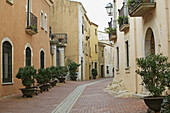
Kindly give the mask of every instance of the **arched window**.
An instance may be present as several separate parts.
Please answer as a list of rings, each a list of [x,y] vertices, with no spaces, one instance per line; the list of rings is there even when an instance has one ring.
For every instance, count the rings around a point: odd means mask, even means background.
[[[26,66],[31,66],[31,50],[28,46],[26,49]]]
[[[44,68],[45,61],[44,60],[44,52],[42,50],[40,53],[40,68]]]
[[[12,81],[12,48],[11,44],[7,41],[6,40],[3,44],[3,57],[2,55],[3,59],[2,57],[3,61],[2,64],[3,62],[3,83],[13,82]]]

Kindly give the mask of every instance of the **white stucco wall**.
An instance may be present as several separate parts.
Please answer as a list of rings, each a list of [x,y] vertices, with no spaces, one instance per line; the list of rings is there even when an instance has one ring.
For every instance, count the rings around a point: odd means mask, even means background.
[[[78,9],[78,21],[79,35],[79,64],[81,64],[81,60],[83,57],[83,81],[85,78],[85,59],[83,51],[84,38],[84,34],[82,34],[82,26],[83,22],[82,17],[84,17],[85,12],[81,4],[80,6],[79,4]],[[79,66],[78,79],[79,80],[81,80],[81,66]]]
[[[137,68],[136,64],[135,59],[141,57],[145,57],[145,41],[146,33],[148,28],[151,28],[153,32],[155,45],[155,54],[162,53],[166,56],[168,56],[168,35],[170,31],[168,31],[168,26],[170,26],[170,25],[167,14],[169,14],[170,16],[170,13],[166,13],[166,10],[170,10],[165,7],[166,6],[170,7],[170,3],[169,0],[162,1],[158,0],[155,0],[156,4],[156,8],[148,12],[142,17],[130,17],[129,15],[129,20],[130,24],[129,31],[125,33],[119,31],[119,27],[117,24],[117,41],[115,44],[114,48],[115,52],[114,57],[115,66],[116,68],[117,58],[117,54],[116,47],[119,47],[119,70],[115,70],[115,78],[119,80],[123,80],[126,88],[133,93],[140,93],[143,91],[143,87],[141,85],[141,77],[134,72]],[[125,55],[126,57],[125,47],[125,43],[128,39],[129,43],[129,61],[130,65],[128,69],[127,69],[125,64],[126,60]],[[118,10],[119,9],[124,5],[121,4],[125,1],[123,0],[116,0],[117,12],[117,19],[119,15]]]

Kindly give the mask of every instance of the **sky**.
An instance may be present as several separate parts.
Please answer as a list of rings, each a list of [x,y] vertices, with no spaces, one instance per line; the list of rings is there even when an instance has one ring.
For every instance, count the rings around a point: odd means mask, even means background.
[[[99,25],[98,30],[100,31],[104,31],[104,28],[108,27],[108,22],[109,22],[111,17],[109,17],[106,11],[105,7],[110,1],[112,4],[113,0],[70,0],[73,1],[77,1],[82,3],[86,11],[87,11],[87,15],[91,22],[95,23],[95,24]]]

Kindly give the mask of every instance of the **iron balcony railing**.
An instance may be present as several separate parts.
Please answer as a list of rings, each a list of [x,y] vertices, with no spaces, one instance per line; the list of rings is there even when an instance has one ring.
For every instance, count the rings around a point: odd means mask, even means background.
[[[27,12],[27,29],[32,29],[33,31],[38,32],[37,29],[37,17],[30,12]]]
[[[113,28],[112,22],[113,24],[112,17],[110,22],[108,22],[109,28],[109,37],[110,39],[112,35],[116,35],[116,28]]]
[[[128,6],[129,12],[139,5],[141,3],[154,3],[154,0],[129,0],[127,4],[128,4]]]
[[[119,11],[118,24],[119,22],[119,27],[120,29],[122,25],[127,24],[128,24],[128,16],[126,16],[127,14],[127,9],[128,11],[127,5],[125,8],[125,4],[124,2],[122,8],[117,11]]]

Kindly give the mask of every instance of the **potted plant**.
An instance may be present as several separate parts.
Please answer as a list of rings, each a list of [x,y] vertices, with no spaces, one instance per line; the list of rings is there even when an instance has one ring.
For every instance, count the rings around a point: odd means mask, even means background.
[[[93,79],[96,79],[97,74],[98,76],[97,70],[98,69],[94,68],[92,70]]]
[[[59,66],[56,68],[57,78],[60,82],[60,83],[64,82],[65,84],[65,80],[67,75],[68,70],[66,66]]]
[[[56,79],[57,76],[56,71],[56,67],[55,66],[51,66],[50,68],[51,74],[51,78],[50,83],[52,87],[56,86],[56,85],[58,81]]]
[[[76,81],[77,77],[76,69],[77,71],[77,68],[81,65],[74,62],[70,62],[72,63],[69,63],[68,67],[70,74],[70,76],[71,80]]]
[[[20,89],[23,94],[23,98],[24,96],[28,97],[32,97],[32,96],[34,93],[35,89],[30,87],[33,85],[34,81],[34,77],[36,74],[36,68],[35,70],[33,66],[27,66],[22,68],[19,68],[18,74],[17,72],[16,77],[17,78],[22,80],[23,87],[24,85],[25,87],[26,88],[22,88]]]
[[[167,94],[167,95],[164,99],[162,104],[161,105],[161,113],[170,113],[170,95]]]
[[[118,21],[119,26],[120,25],[123,25],[123,22],[124,16],[119,16],[117,21]]]
[[[48,68],[44,69],[40,68],[38,71],[38,73],[35,77],[37,81],[37,84],[38,82],[40,84],[39,89],[40,87],[40,92],[44,91],[48,91],[48,89],[50,86],[50,84],[48,84],[51,78],[50,71],[50,69]]]
[[[164,99],[162,104],[161,105],[161,113],[170,113],[170,94],[168,92],[167,90],[166,95]],[[166,77],[166,83],[165,81],[167,88],[168,86],[168,90],[170,90],[170,72]]]
[[[170,73],[170,63],[168,63],[168,57],[163,56],[162,54],[157,54],[159,55],[147,55],[146,58],[137,58],[137,64],[139,68],[140,69],[136,70],[137,74],[141,75],[143,82],[142,80],[142,85],[147,89],[149,90],[152,95],[153,96],[148,96],[143,98],[147,106],[152,110],[156,111],[156,112],[160,111],[161,107],[161,103],[163,102],[164,96],[162,94],[163,91],[165,91],[166,83],[167,79],[167,75],[168,77]]]
[[[108,27],[106,29],[105,27],[105,32],[109,34],[116,35],[116,28]]]

